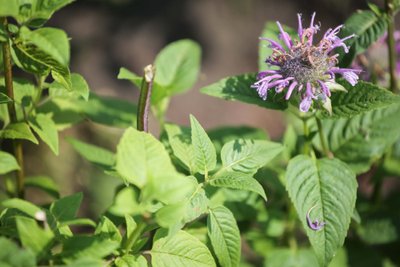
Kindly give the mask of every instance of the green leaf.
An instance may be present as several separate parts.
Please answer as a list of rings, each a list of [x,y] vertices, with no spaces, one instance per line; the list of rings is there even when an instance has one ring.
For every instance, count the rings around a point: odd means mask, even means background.
[[[269,109],[282,110],[286,109],[288,105],[284,98],[284,94],[277,94],[272,90],[269,92],[268,99],[265,101],[260,98],[256,90],[250,86],[256,82],[256,74],[245,74],[243,75],[234,76],[223,79],[218,82],[205,87],[201,89],[202,93],[227,100],[235,100],[240,101],[246,103],[253,104]]]
[[[165,231],[159,230],[156,234],[154,240],[153,247],[151,250],[151,262],[153,267],[179,267],[183,266],[200,267],[209,267],[216,266],[213,258],[207,247],[196,238],[184,231],[180,231],[175,235],[169,238],[165,236]]]
[[[209,200],[206,195],[205,191],[202,187],[202,185],[198,185],[197,189],[195,190],[189,198],[185,213],[183,220],[184,223],[190,222],[194,220],[203,214],[207,212],[208,204],[209,204]]]
[[[92,236],[73,236],[65,240],[63,244],[63,251],[61,255],[63,259],[66,263],[82,258],[100,259],[109,255],[115,251],[119,247],[119,243],[115,241],[111,240],[100,235],[94,235]]]
[[[166,124],[165,129],[167,133],[169,142],[175,156],[186,166],[189,171],[193,174],[195,170],[195,162],[192,143],[191,142],[191,133],[189,128],[183,127],[176,125],[170,124]]]
[[[247,174],[239,172],[232,172],[222,171],[224,172],[219,172],[215,175],[209,180],[209,184],[213,186],[220,187],[243,190],[251,191],[256,193],[263,197],[266,202],[267,198],[263,188],[257,180],[252,177],[252,174]]]
[[[165,228],[176,228],[173,230],[180,230],[180,229],[183,225],[182,220],[186,210],[187,204],[188,203],[182,202],[180,203],[173,204],[171,205],[167,205],[158,210],[155,215],[157,223],[161,226]]]
[[[101,96],[90,92],[89,100],[88,102],[84,101],[79,103],[80,105],[79,107],[84,117],[94,122],[105,125],[124,128],[136,125],[136,112],[137,108],[136,105],[130,102],[112,97]]]
[[[73,138],[67,138],[67,140],[80,155],[88,161],[108,170],[111,170],[115,163],[115,157],[114,153],[106,149],[93,145],[86,143],[83,142]]]
[[[123,80],[128,80],[132,82],[134,84],[139,88],[140,88],[142,80],[142,77],[141,77],[130,71],[127,68],[121,67],[118,74],[117,78]]]
[[[6,152],[0,151],[0,175],[2,175],[15,170],[19,170],[20,168],[14,156]]]
[[[221,266],[231,267],[238,266],[240,261],[241,249],[241,241],[239,229],[236,222],[235,218],[230,210],[223,206],[221,206],[211,209],[207,220],[208,234],[215,253]]]
[[[1,93],[0,94],[0,104],[4,104],[13,102],[14,101],[5,94]]]
[[[357,190],[357,184],[355,175],[347,165],[337,159],[314,159],[304,155],[299,155],[289,161],[286,174],[286,186],[290,197],[294,205],[316,255],[321,266],[326,266],[330,262],[337,251],[343,244],[348,229],[355,205]],[[306,219],[307,214],[314,205],[315,209],[309,214],[312,221],[318,220],[326,223],[320,231],[313,231],[308,225]]]
[[[207,131],[207,133],[216,148],[217,154],[219,154],[224,144],[228,143],[230,141],[238,139],[243,139],[264,140],[268,140],[269,138],[268,134],[264,130],[257,128],[245,126],[223,126]]]
[[[116,267],[147,267],[148,265],[145,257],[141,255],[136,257],[128,254],[116,259],[114,263],[115,263]]]
[[[87,218],[78,218],[70,220],[66,221],[64,221],[59,225],[60,229],[62,227],[69,226],[73,225],[86,226],[96,227],[96,223],[92,220]]]
[[[32,267],[36,266],[36,259],[34,255],[31,250],[27,250],[21,249],[13,242],[3,237],[0,237],[0,262],[2,267]],[[1,0],[0,3],[1,6]]]
[[[399,235],[398,235],[395,222],[393,222],[391,218],[369,218],[366,220],[364,220],[360,227],[357,228],[357,233],[361,240],[368,244],[373,245],[387,244],[398,240]]]
[[[0,7],[1,5],[0,12],[0,17],[17,16],[19,12],[19,6],[18,1],[2,0],[0,0]]]
[[[96,229],[94,234],[103,236],[108,239],[119,243],[122,241],[122,237],[118,229],[111,220],[104,216],[102,216],[100,221]]]
[[[23,139],[28,140],[36,144],[38,144],[38,142],[36,138],[31,131],[27,123],[19,122],[17,123],[12,123],[7,125],[4,129],[0,131],[0,138],[5,139]]]
[[[200,68],[201,50],[199,45],[192,40],[184,39],[172,43],[166,46],[157,56],[155,60],[156,73],[155,78],[155,82],[168,90],[169,95],[173,95],[184,92],[192,87],[196,81]]]
[[[66,99],[77,98],[82,97],[85,101],[89,101],[89,96],[90,90],[88,85],[86,81],[81,75],[76,73],[72,73],[71,76],[71,90],[67,91],[62,84],[59,83],[55,81],[54,82],[50,84],[49,91],[49,96],[53,98],[57,97]]]
[[[269,42],[268,42],[264,40],[260,40],[258,53],[259,55],[259,62],[258,60],[259,71],[263,71],[267,68],[269,68],[265,61],[268,57],[272,55],[273,49],[269,47]],[[276,23],[277,22],[267,22],[265,25],[260,38],[267,38],[275,41],[282,44],[284,46],[278,37],[279,37],[280,33],[280,31]],[[291,36],[296,36],[295,39],[298,39],[297,32],[293,29],[285,25],[282,25],[283,29]]]
[[[320,117],[331,118],[338,118],[345,117],[349,118],[362,113],[379,108],[388,106],[391,104],[400,102],[400,97],[383,88],[378,87],[374,84],[368,82],[360,81],[354,86],[352,86],[347,82],[343,80],[339,80],[339,84],[343,85],[346,88],[347,92],[339,92],[333,93],[331,97],[332,109],[332,115],[329,115],[327,111],[320,112]]]
[[[80,258],[71,262],[70,262],[67,264],[62,266],[69,267],[104,267],[105,263],[106,264],[104,261],[97,259],[93,259],[89,257],[90,258]]]
[[[20,30],[20,36],[26,43],[32,44],[58,62],[62,65],[67,67],[69,63],[70,55],[70,50],[68,37],[66,33],[62,30],[55,28],[46,27],[31,31],[26,27],[22,26]]]
[[[19,237],[23,246],[32,250],[39,259],[47,253],[53,239],[54,235],[49,229],[43,229],[39,227],[34,219],[29,218],[25,217],[17,216],[16,219],[16,223],[18,231]]]
[[[20,1],[19,12],[15,17],[19,24],[27,24],[33,27],[38,27],[45,23],[52,15],[56,11],[75,0],[24,0]]]
[[[52,203],[50,207],[50,211],[58,222],[62,222],[71,220],[75,218],[81,203],[83,197],[83,193],[77,193],[72,195],[64,197]]]
[[[215,169],[217,161],[216,158],[216,152],[215,148],[207,134],[202,127],[195,117],[191,115],[190,117],[191,129],[191,137],[193,148],[193,156],[195,172],[197,171],[202,174],[206,174],[211,171]]]
[[[47,193],[51,196],[55,198],[59,198],[59,195],[60,197],[58,185],[54,182],[54,180],[48,177],[44,176],[33,176],[35,177],[30,177],[26,178],[25,183],[25,187],[37,188]]]
[[[373,12],[368,10],[362,10],[354,13],[347,19],[342,30],[340,34],[341,37],[345,37],[354,34],[357,36],[346,41],[346,43],[350,48],[349,53],[345,53],[340,47],[339,54],[339,58],[340,66],[346,66],[350,65],[353,60],[355,56],[365,51],[370,45],[376,41],[385,34],[387,27],[387,21],[384,15],[379,16]]]
[[[265,267],[315,267],[319,266],[316,258],[312,250],[308,249],[293,250],[285,248],[279,248],[274,250],[267,254]]]
[[[131,187],[124,187],[115,195],[113,205],[109,208],[109,212],[117,216],[125,216],[126,214],[133,215],[140,214],[142,210],[140,209],[138,201],[137,202],[138,197],[138,193]]]
[[[152,178],[156,179],[165,175],[176,172],[164,147],[161,143],[150,134],[144,132],[140,132],[133,128],[128,128],[123,135],[117,147],[116,162],[116,170],[126,181],[135,185],[141,188]]]
[[[32,217],[33,218],[35,218],[37,214],[42,212],[40,208],[30,202],[26,201],[22,199],[14,198],[10,198],[12,199],[8,199],[1,202],[1,205],[6,208],[13,208],[23,212],[24,213]]]
[[[51,118],[51,116],[39,113],[29,119],[29,124],[30,126],[38,135],[51,149],[54,153],[54,154],[58,155],[59,151],[59,147],[58,134],[55,124]]]
[[[284,148],[281,144],[273,142],[260,140],[251,140],[239,139],[228,142],[224,145],[221,151],[221,158],[224,170],[253,174],[256,173],[258,169],[262,167],[283,151]]]
[[[372,163],[382,156],[386,149],[394,143],[400,136],[400,125],[398,122],[398,115],[400,111],[400,105],[392,105],[388,107],[375,110],[355,116],[349,119],[323,120],[324,134],[330,150],[336,157],[349,164],[356,173],[361,173],[367,171]],[[319,145],[316,137],[314,142]]]

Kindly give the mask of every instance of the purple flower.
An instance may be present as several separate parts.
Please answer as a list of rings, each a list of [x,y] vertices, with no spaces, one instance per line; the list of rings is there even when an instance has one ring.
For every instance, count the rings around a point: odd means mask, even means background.
[[[343,38],[337,36],[343,24],[333,29],[328,29],[318,44],[313,44],[313,39],[320,27],[314,23],[315,13],[313,13],[310,24],[308,28],[303,28],[301,16],[302,15],[298,14],[298,39],[292,39],[278,21],[277,24],[280,31],[279,38],[284,45],[267,38],[259,38],[268,42],[273,50],[272,54],[266,59],[266,63],[271,66],[276,66],[278,70],[268,70],[259,73],[257,81],[251,87],[256,89],[260,97],[266,101],[270,89],[274,88],[277,93],[285,92],[285,99],[289,100],[292,95],[300,94],[300,111],[304,112],[308,112],[314,102],[318,102],[322,104],[321,106],[331,112],[330,99],[331,91],[336,90],[346,90],[334,81],[338,73],[353,86],[358,82],[358,74],[362,71],[357,69],[344,68],[340,68],[336,66],[338,62],[337,57],[339,55],[332,52],[337,48],[343,48],[346,53],[349,51],[349,47],[344,43],[347,40],[354,37],[354,34]]]

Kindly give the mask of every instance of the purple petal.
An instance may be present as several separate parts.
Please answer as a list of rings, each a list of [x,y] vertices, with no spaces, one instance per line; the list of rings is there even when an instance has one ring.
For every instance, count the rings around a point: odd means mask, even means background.
[[[300,111],[303,112],[308,112],[309,108],[310,109],[312,102],[312,98],[308,96],[307,96],[305,97],[304,97],[299,106]]]

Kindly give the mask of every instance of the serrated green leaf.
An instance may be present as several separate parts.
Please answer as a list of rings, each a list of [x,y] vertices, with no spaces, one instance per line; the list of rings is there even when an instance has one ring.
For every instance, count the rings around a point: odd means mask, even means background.
[[[119,243],[98,235],[91,236],[73,236],[67,239],[63,243],[63,251],[61,254],[64,262],[68,263],[74,260],[82,258],[100,259],[109,255],[115,251],[119,247]]]
[[[7,199],[1,202],[1,205],[6,208],[13,208],[23,212],[24,213],[32,217],[33,218],[35,218],[37,214],[41,212],[41,209],[37,206],[29,202],[22,199],[14,198],[10,198],[12,199]]]
[[[55,124],[51,118],[51,116],[39,113],[29,119],[29,124],[30,126],[36,133],[50,148],[54,153],[54,154],[58,155],[59,149],[58,132]]]
[[[34,255],[31,250],[25,250],[20,248],[13,242],[3,237],[0,237],[0,260],[1,266],[6,267],[36,267],[36,259]],[[1,0],[0,3],[1,6]]]
[[[197,43],[188,39],[184,39],[172,43],[166,46],[157,56],[155,60],[156,73],[155,82],[164,87],[165,87],[169,95],[173,95],[184,92],[192,87],[196,81],[200,69],[201,49]]]
[[[266,202],[267,198],[263,188],[257,180],[252,177],[252,174],[247,174],[239,172],[230,172],[224,171],[216,174],[209,180],[209,184],[213,186],[220,187],[243,190],[251,191],[256,193],[263,197]]]
[[[213,258],[207,247],[196,238],[186,232],[181,231],[169,238],[165,236],[165,231],[159,230],[156,234],[154,240],[153,247],[151,250],[152,259],[151,260],[152,266],[157,267],[179,267],[183,266],[200,267],[211,267],[216,266]]]
[[[107,170],[112,169],[115,163],[115,154],[107,149],[83,142],[73,138],[67,138],[67,140],[80,155],[90,162],[100,166],[101,167],[107,169]]]
[[[215,169],[217,161],[216,158],[216,152],[215,148],[207,134],[195,117],[191,115],[190,117],[191,129],[191,137],[193,148],[194,172],[198,172],[202,174],[206,174],[211,171]]]
[[[260,140],[252,140],[239,139],[228,142],[224,145],[221,151],[221,158],[224,170],[239,172],[244,173],[252,174],[256,173],[258,169],[262,167],[275,157],[282,152],[284,148],[281,144],[273,142]]]
[[[83,197],[83,193],[77,193],[72,195],[64,197],[52,203],[50,207],[50,211],[57,221],[60,222],[69,221],[75,218],[81,203]]]
[[[365,51],[370,45],[376,41],[385,34],[387,27],[387,21],[384,15],[379,16],[372,11],[368,10],[362,10],[354,13],[347,19],[342,30],[341,29],[340,36],[345,37],[350,35],[355,34],[355,37],[350,39],[345,42],[350,48],[349,53],[346,54],[340,47],[339,54],[339,60],[340,66],[346,66],[350,65],[353,60],[355,56]]]
[[[17,216],[16,219],[16,223],[19,237],[23,246],[32,250],[39,259],[44,256],[47,251],[48,250],[54,236],[50,229],[43,229],[39,227],[34,219],[29,218],[25,217]]]
[[[320,113],[319,117],[332,118],[351,117],[372,110],[388,106],[391,104],[400,102],[400,97],[385,89],[379,87],[374,84],[360,80],[355,86],[352,86],[344,80],[337,81],[346,88],[347,92],[336,92],[331,95],[332,113],[331,115],[326,111]]]
[[[28,140],[34,143],[34,144],[38,144],[38,142],[36,138],[31,131],[28,125],[28,124],[21,122],[17,123],[12,123],[8,125],[2,130],[0,132],[0,138],[5,139],[23,139]]]
[[[194,220],[207,211],[209,200],[206,195],[205,191],[200,184],[197,188],[189,198],[188,203],[186,207],[186,211],[183,220],[186,223]]]
[[[354,209],[357,192],[357,184],[355,175],[347,165],[337,159],[314,159],[304,155],[299,155],[289,161],[286,174],[287,189],[312,246],[317,256],[319,262],[321,266],[327,266],[339,248],[343,245]],[[306,216],[313,206],[315,209],[310,212],[310,218],[313,222],[317,220],[327,223],[319,231],[315,231],[310,228],[307,223]]]
[[[284,98],[284,94],[276,94],[275,91],[270,91],[268,97],[266,101],[262,100],[255,89],[250,87],[256,82],[256,74],[245,74],[243,75],[234,76],[225,78],[216,83],[207,86],[199,90],[202,92],[202,93],[227,100],[233,100],[240,101],[246,103],[253,104],[269,109],[282,110],[286,109],[288,105]]]
[[[171,124],[166,124],[165,129],[167,133],[169,142],[174,154],[187,168],[193,174],[195,170],[195,162],[192,143],[191,140],[191,133],[189,128]]]
[[[13,102],[14,101],[5,94],[1,93],[0,94],[0,104],[4,104]]]
[[[382,156],[386,149],[396,141],[400,135],[400,125],[398,122],[398,116],[400,109],[400,105],[394,104],[388,107],[375,110],[355,116],[349,119],[323,120],[322,123],[324,130],[324,134],[330,149],[335,156],[340,159],[349,164],[356,173],[361,173],[367,171],[372,163]],[[318,146],[319,144],[316,137],[314,141]]]
[[[270,68],[265,62],[266,58],[272,55],[273,49],[269,46],[269,42],[262,40],[260,40],[258,53],[259,57],[258,65],[259,67],[259,71],[264,71],[267,67]],[[275,41],[279,43],[281,43],[280,38],[279,40],[280,31],[276,23],[277,22],[267,22],[264,27],[262,32],[260,38],[267,38]],[[285,25],[282,25],[283,29],[291,36],[297,36],[297,32],[293,29]],[[297,38],[299,37],[294,37]]]
[[[70,54],[70,50],[68,36],[63,30],[55,28],[46,27],[31,31],[26,27],[24,26],[20,28],[20,37],[26,42],[34,45],[39,49],[64,66],[68,66],[69,62]]]
[[[210,239],[215,253],[221,266],[228,267],[233,267],[238,266],[240,261],[241,249],[241,241],[239,229],[237,225],[236,221],[231,211],[225,207],[221,206],[209,210],[209,215],[207,221],[208,235]]]
[[[141,132],[133,128],[128,128],[123,135],[117,147],[116,162],[116,170],[126,181],[135,185],[141,188],[146,184],[151,177],[155,179],[176,172],[172,164],[168,154],[162,144],[149,133]]]
[[[1,175],[15,170],[19,170],[20,168],[14,156],[6,152],[0,151],[0,173]]]
[[[96,235],[100,235],[110,240],[115,241],[119,243],[122,241],[122,237],[118,229],[111,220],[104,216],[102,216],[100,221],[96,229],[94,234]]]

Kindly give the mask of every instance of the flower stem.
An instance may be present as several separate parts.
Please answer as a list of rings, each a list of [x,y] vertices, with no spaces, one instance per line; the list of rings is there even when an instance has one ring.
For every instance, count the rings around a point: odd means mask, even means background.
[[[144,74],[142,82],[141,87],[137,112],[137,128],[139,131],[143,131],[148,132],[148,115],[151,103],[151,97],[153,82],[155,74],[155,68],[150,64],[144,68]]]
[[[307,119],[302,119],[303,123],[303,129],[305,140],[303,148],[303,154],[308,155],[310,152],[310,146],[309,135],[310,133],[309,128],[307,123]]]
[[[2,44],[3,59],[4,67],[4,75],[6,91],[8,97],[14,100],[13,80],[12,73],[12,67],[11,58],[10,45],[8,41],[7,41]],[[24,178],[23,155],[23,149],[21,141],[17,140],[13,140],[13,152],[18,164],[20,167],[20,169],[16,171],[16,179],[17,193],[18,197],[23,198],[24,196]],[[17,122],[17,117],[14,102],[11,102],[7,104],[10,122],[13,123]],[[4,29],[7,29],[7,19],[3,17],[2,22]]]
[[[395,45],[394,34],[395,29],[394,12],[394,5],[393,0],[385,0],[385,6],[386,12],[388,16],[387,41],[388,49],[389,69],[390,77],[390,89],[392,92],[396,92],[398,90],[397,86],[396,65],[397,58]]]
[[[318,132],[320,139],[321,145],[324,153],[326,157],[331,158],[333,157],[332,153],[329,151],[323,130],[322,123],[320,119],[316,117],[317,126],[318,128]]]

